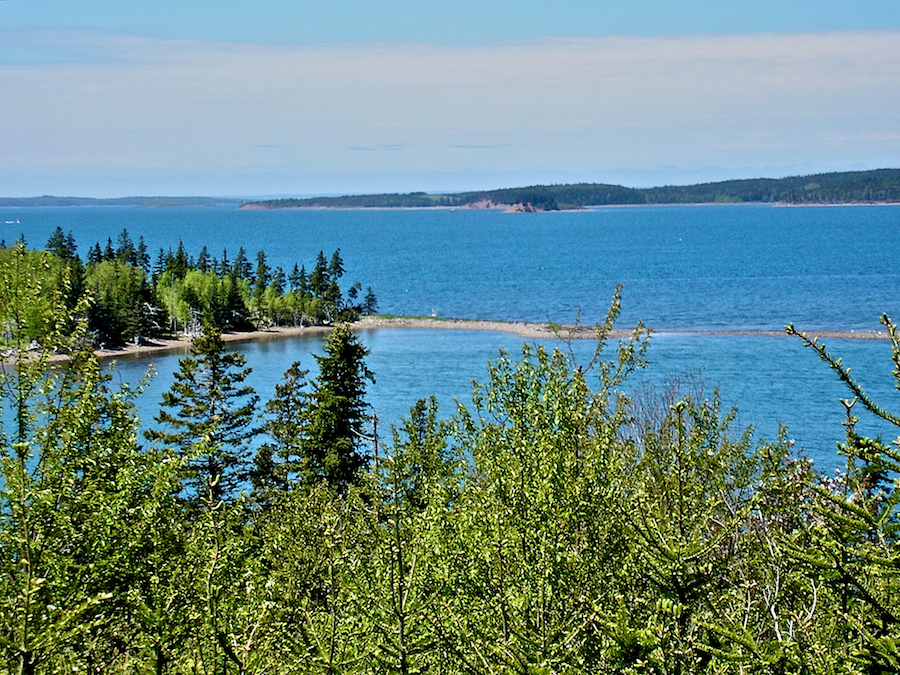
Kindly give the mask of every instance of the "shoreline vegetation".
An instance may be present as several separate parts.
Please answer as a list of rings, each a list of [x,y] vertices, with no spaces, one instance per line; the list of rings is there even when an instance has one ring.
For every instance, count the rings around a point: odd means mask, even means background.
[[[364,291],[360,281],[340,287],[345,270],[338,248],[329,261],[321,249],[310,272],[297,262],[290,271],[269,265],[264,250],[257,251],[255,266],[242,247],[234,255],[223,249],[220,258],[210,254],[205,245],[195,259],[179,241],[177,250],[161,248],[154,264],[142,238],[136,244],[124,228],[115,245],[109,237],[104,249],[98,241],[90,248],[85,262],[78,255],[74,236],[58,227],[43,250],[29,250],[21,239],[9,246],[0,240],[0,348],[6,353],[22,345],[41,345],[57,331],[71,332],[76,325],[55,325],[53,317],[66,315],[85,321],[84,348],[114,353],[129,345],[155,345],[165,349],[179,349],[177,337],[196,335],[210,327],[222,332],[245,335],[269,326],[321,326],[352,322],[362,316],[377,314],[377,298],[370,287]],[[15,289],[21,287],[38,290],[26,303],[15,297]]]
[[[0,543],[0,612],[7,630],[0,647],[3,673],[26,675],[73,672],[239,675],[254,673],[494,673],[600,673],[707,675],[714,673],[783,673],[869,675],[898,672],[900,634],[898,521],[900,452],[895,443],[861,436],[850,408],[856,403],[896,429],[900,419],[873,402],[823,344],[787,328],[835,371],[854,397],[846,406],[844,466],[832,475],[820,472],[782,428],[774,442],[759,438],[693,380],[676,380],[629,395],[621,391],[633,372],[648,365],[649,331],[641,326],[618,345],[604,345],[620,311],[619,286],[590,359],[575,364],[562,349],[526,344],[489,363],[486,379],[472,382],[472,401],[457,402],[448,418],[435,397],[419,399],[386,435],[364,397],[375,376],[365,365],[369,350],[344,322],[326,336],[314,379],[294,361],[265,403],[246,379],[252,370],[241,352],[228,350],[215,326],[193,342],[144,433],[131,387],[115,385],[96,358],[73,359],[69,367],[53,368],[43,357],[0,371],[0,405],[15,416],[0,443]],[[79,336],[55,332],[43,354],[81,344]],[[894,363],[900,363],[900,332],[884,315]],[[384,318],[388,320],[453,325],[452,321]]]
[[[242,203],[240,208],[246,210],[314,208],[365,209],[418,209],[422,208],[465,209],[498,209],[510,213],[525,213],[577,210],[603,206],[668,205],[754,203],[795,205],[900,204],[900,169],[880,169],[870,171],[831,173],[773,179],[751,179],[724,181],[683,186],[667,186],[648,188],[631,188],[618,185],[589,183],[557,185],[543,185],[472,192],[436,194],[425,193],[357,195],[252,201]]]
[[[390,317],[368,316],[349,324],[352,331],[358,332],[381,329],[472,330],[510,333],[526,339],[550,339],[557,338],[582,339],[596,339],[596,330],[595,326],[580,326],[543,323],[440,318],[436,317]],[[130,343],[114,349],[100,349],[95,352],[101,359],[128,358],[142,358],[155,355],[189,350],[193,339],[187,336],[168,339],[153,339],[141,345]],[[328,333],[333,330],[333,326],[313,326],[301,327],[283,326],[257,330],[223,333],[223,341],[236,343],[277,340]],[[662,335],[789,337],[785,331],[725,330],[660,330],[653,334]],[[825,339],[885,340],[890,336],[884,331],[809,331],[819,337]],[[614,330],[609,336],[614,339],[624,339],[631,335],[630,330]]]

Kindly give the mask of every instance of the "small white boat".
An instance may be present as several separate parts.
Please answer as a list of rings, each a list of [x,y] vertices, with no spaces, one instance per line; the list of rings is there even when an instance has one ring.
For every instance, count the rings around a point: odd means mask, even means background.
[[[17,219],[13,220],[7,220],[6,219],[5,224],[20,224],[20,221]]]

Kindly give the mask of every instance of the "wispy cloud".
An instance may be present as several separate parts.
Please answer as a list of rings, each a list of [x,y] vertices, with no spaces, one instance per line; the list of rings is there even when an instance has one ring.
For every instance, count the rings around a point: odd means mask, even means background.
[[[588,177],[617,168],[635,170],[672,165],[688,172],[707,166],[736,167],[808,164],[825,169],[849,164],[900,165],[900,33],[564,39],[472,46],[417,44],[259,45],[162,40],[70,31],[53,33],[0,32],[0,44],[18,53],[5,62],[0,48],[0,127],[17,132],[0,135],[0,180],[9,185],[65,180],[71,175],[129,178],[139,190],[141,180],[222,181],[258,183],[243,190],[287,191],[298,181],[326,175],[336,184],[316,189],[341,191],[341,177],[372,175],[412,176],[437,172],[529,172],[535,176],[563,171]]]
[[[499,149],[509,147],[510,143],[503,143],[499,144],[449,144],[451,148],[471,150],[488,150]]]

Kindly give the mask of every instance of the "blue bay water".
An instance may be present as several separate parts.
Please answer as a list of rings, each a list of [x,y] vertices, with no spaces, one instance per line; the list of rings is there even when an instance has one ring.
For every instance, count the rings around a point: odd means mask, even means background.
[[[514,215],[480,210],[340,210],[241,211],[234,207],[144,208],[124,207],[0,209],[0,222],[18,219],[21,224],[5,225],[1,238],[10,241],[23,232],[31,246],[42,246],[57,225],[73,233],[83,256],[94,242],[114,239],[125,226],[135,241],[143,235],[153,258],[160,247],[177,247],[179,239],[194,256],[204,244],[216,256],[226,247],[231,258],[242,245],[252,259],[263,248],[272,264],[289,269],[296,261],[311,268],[317,252],[341,248],[349,284],[356,280],[374,288],[384,313],[571,323],[578,312],[587,324],[602,319],[616,283],[625,284],[622,322],[632,324],[640,318],[656,329],[779,329],[791,322],[808,329],[873,329],[882,311],[900,317],[900,273],[895,256],[900,247],[900,206],[776,207],[765,205],[710,205],[702,206],[618,207],[588,211]]]
[[[652,337],[647,369],[634,373],[625,386],[627,393],[638,394],[648,383],[662,388],[670,377],[688,383],[698,376],[709,396],[717,388],[724,411],[737,406],[736,432],[753,425],[755,439],[775,440],[781,423],[787,426],[789,439],[821,469],[829,472],[840,463],[835,444],[843,439],[844,409],[840,401],[850,395],[824,363],[794,339],[776,337],[661,334]],[[436,395],[443,418],[454,414],[457,402],[469,405],[473,381],[486,382],[489,361],[497,358],[501,349],[515,357],[520,355],[524,339],[506,333],[462,330],[379,329],[361,332],[361,337],[371,352],[367,362],[377,379],[369,388],[369,401],[379,419],[381,439],[390,439],[389,426],[398,423],[417,399]],[[230,345],[244,353],[253,369],[248,381],[265,401],[274,391],[275,386],[292,362],[297,360],[315,376],[316,366],[313,354],[322,354],[322,337],[314,336]],[[827,344],[857,374],[866,391],[890,409],[898,410],[889,345],[886,341],[832,340]],[[151,424],[162,394],[171,384],[181,354],[159,355],[152,360],[156,372],[140,400],[139,411],[145,422]],[[115,378],[133,385],[140,381],[151,364],[147,359],[123,358],[115,365]],[[857,407],[853,410],[860,415],[859,431],[892,439],[898,433]],[[577,341],[572,344],[578,363],[587,363],[594,348],[592,341]],[[538,340],[547,349],[566,347],[555,340]]]
[[[396,211],[241,211],[233,207],[0,209],[0,222],[19,220],[19,224],[5,225],[2,238],[10,241],[23,233],[32,247],[41,247],[56,226],[73,232],[82,256],[95,241],[115,240],[124,226],[135,240],[143,236],[154,258],[159,247],[176,247],[179,239],[194,256],[205,243],[214,256],[227,247],[231,259],[242,245],[252,259],[263,248],[271,265],[313,264],[317,252],[341,248],[348,284],[357,280],[375,289],[382,313],[570,323],[580,314],[583,324],[602,320],[616,283],[625,284],[620,327],[642,320],[656,330],[779,330],[789,321],[806,330],[874,330],[882,311],[900,319],[900,272],[895,259],[900,246],[900,206],[796,207],[724,206],[622,207],[579,212],[517,215],[472,210]],[[700,371],[709,388],[718,387],[725,406],[738,405],[740,424],[754,424],[758,435],[775,437],[778,420],[788,425],[790,437],[825,469],[835,465],[834,445],[842,436],[843,409],[838,399],[848,396],[830,370],[795,340],[781,337],[659,334],[653,338],[648,369],[632,385]],[[516,355],[524,340],[511,335],[478,331],[376,330],[364,334],[377,381],[369,396],[384,424],[397,421],[416,399],[435,393],[449,416],[454,398],[467,399],[473,378],[485,379],[487,362],[502,348]],[[897,409],[888,344],[884,341],[832,340],[829,345],[888,409]],[[254,386],[266,398],[287,366],[297,358],[314,369],[311,352],[320,351],[320,338],[242,344],[253,370]],[[144,411],[152,411],[177,365],[177,355],[155,358],[158,374],[143,399]],[[148,363],[122,359],[117,376],[134,383]],[[592,345],[581,342],[575,350],[587,352]]]

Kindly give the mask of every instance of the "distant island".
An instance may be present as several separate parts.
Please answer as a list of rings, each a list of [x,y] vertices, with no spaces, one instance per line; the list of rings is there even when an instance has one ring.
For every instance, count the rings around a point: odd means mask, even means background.
[[[512,212],[534,212],[574,210],[597,206],[732,203],[777,203],[798,205],[900,203],[900,169],[878,169],[869,171],[827,173],[774,179],[763,178],[734,180],[689,185],[646,188],[631,188],[619,185],[588,183],[532,186],[470,192],[435,194],[420,192],[258,200],[210,197],[145,197],[101,198],[47,196],[20,198],[0,198],[0,207],[132,206],[143,207],[239,205],[241,209],[346,208],[471,208],[502,209]]]
[[[616,185],[588,183],[559,185],[544,185],[450,194],[430,194],[422,192],[267,200],[243,203],[241,209],[331,208],[499,208],[515,212],[555,211],[580,209],[592,206],[733,203],[837,204],[900,203],[900,169],[880,169],[868,171],[831,173],[773,179],[746,179],[681,186],[669,186],[650,188],[632,188]]]

